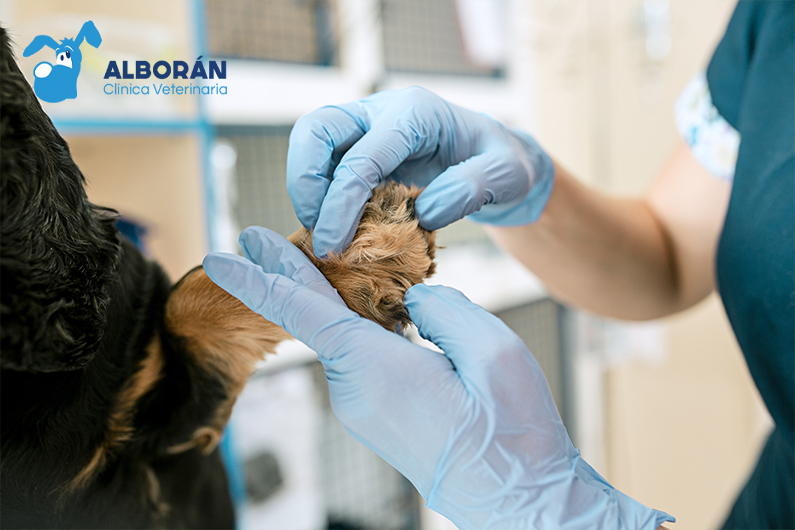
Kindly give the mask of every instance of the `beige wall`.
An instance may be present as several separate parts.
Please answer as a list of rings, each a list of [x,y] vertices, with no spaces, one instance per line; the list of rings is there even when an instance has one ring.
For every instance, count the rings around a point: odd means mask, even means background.
[[[111,136],[102,137],[88,136],[74,136],[66,138],[75,161],[81,169],[87,181],[87,193],[92,202],[118,210],[121,214],[146,226],[149,231],[146,239],[151,258],[158,260],[172,279],[176,280],[189,270],[200,263],[207,251],[207,231],[200,165],[199,139],[191,135],[155,136]]]
[[[540,112],[538,138],[552,154],[584,180],[604,190],[620,194],[639,194],[648,186],[678,142],[672,107],[677,94],[697,70],[705,68],[736,3],[724,0],[670,1],[672,47],[668,58],[656,62],[646,56],[641,0],[536,2],[535,6],[538,105]],[[717,296],[713,296],[691,310],[663,321],[668,337],[668,353],[662,364],[654,367],[631,362],[608,370],[605,377],[605,429],[606,469],[600,469],[616,487],[646,503],[677,516],[679,529],[702,529],[719,526],[754,462],[769,424]]]

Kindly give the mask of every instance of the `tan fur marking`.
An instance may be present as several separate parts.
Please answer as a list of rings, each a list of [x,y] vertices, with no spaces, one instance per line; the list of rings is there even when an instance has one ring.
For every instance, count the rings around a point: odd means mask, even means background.
[[[289,236],[290,241],[303,251],[336,289],[349,308],[366,318],[373,320],[389,330],[393,331],[400,325],[410,324],[410,318],[402,300],[408,288],[431,276],[435,270],[435,234],[421,228],[414,215],[413,204],[421,189],[391,182],[375,189],[372,198],[367,204],[352,242],[344,252],[319,261],[313,254],[311,233],[304,228]]]
[[[189,441],[172,446],[168,451],[174,454],[198,447],[206,454],[212,453],[217,444],[231,413],[235,400],[255,368],[256,362],[262,359],[266,353],[274,352],[277,344],[291,337],[279,327],[250,310],[238,300],[213,283],[202,269],[198,269],[183,279],[169,298],[166,307],[165,324],[173,334],[184,339],[188,351],[204,369],[220,375],[225,383],[228,398],[220,405],[210,425],[198,429]]]
[[[83,487],[100,471],[104,468],[113,452],[132,437],[134,431],[133,426],[133,420],[138,400],[152,388],[162,377],[163,360],[159,335],[156,334],[146,348],[146,357],[141,361],[139,368],[125,384],[117,396],[108,420],[105,438],[95,450],[94,454],[89,462],[72,480],[65,489],[67,493],[73,492]]]

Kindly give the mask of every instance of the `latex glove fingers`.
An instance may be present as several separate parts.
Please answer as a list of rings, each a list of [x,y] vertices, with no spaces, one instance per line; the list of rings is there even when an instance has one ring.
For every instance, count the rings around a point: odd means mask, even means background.
[[[527,195],[530,188],[530,179],[517,179],[517,175],[528,172],[510,151],[503,148],[498,149],[474,156],[446,170],[426,187],[415,202],[415,211],[421,226],[427,230],[437,230],[469,215],[480,211],[484,206],[497,203],[515,206]]]
[[[362,100],[338,106],[323,108],[299,118],[291,134],[287,174],[288,189],[297,215],[306,228],[313,229],[313,248],[318,257],[343,250],[352,240],[365,204],[372,194],[372,190],[386,177],[423,186],[452,163],[447,156],[436,156],[446,131],[454,128],[451,110],[440,97],[417,87],[400,91],[383,91]]]
[[[245,304],[248,308],[281,327],[291,335],[310,345],[315,342],[312,336],[308,336],[308,330],[312,329],[311,323],[338,320],[345,321],[352,313],[340,301],[321,294],[280,274],[266,273],[261,267],[242,257],[233,254],[221,253],[209,253],[203,261],[204,270],[213,282]],[[288,298],[292,304],[285,308],[285,302]]]
[[[511,131],[509,146],[513,146],[512,153],[522,153],[519,157],[514,156],[516,161],[512,167],[517,169],[517,173],[513,175],[505,171],[494,171],[493,189],[513,192],[509,195],[500,196],[480,210],[470,215],[470,219],[477,222],[501,226],[517,226],[534,222],[540,217],[552,192],[554,182],[555,168],[553,161],[531,136],[520,131]],[[522,179],[517,179],[517,175],[526,176],[529,183],[529,192],[523,195],[516,192],[521,188]]]
[[[298,218],[304,227],[310,230],[316,225],[322,204],[338,163],[346,151],[366,133],[357,120],[340,108],[331,106],[318,109],[302,117],[295,123],[289,138],[289,148],[287,158],[287,190]]]
[[[261,227],[252,226],[244,230],[239,237],[239,242],[244,252],[245,257],[262,268],[264,272],[280,274],[329,298],[337,301],[344,306],[345,304],[336,291],[322,274],[312,263],[301,250],[291,243],[288,239],[272,230]]]
[[[436,230],[466,216],[477,222],[506,226],[526,224],[538,219],[552,190],[555,168],[551,159],[530,136],[520,132],[510,132],[499,123],[484,116],[478,116],[483,121],[481,127],[492,132],[483,138],[478,149],[481,153],[449,168],[426,187],[417,199],[415,206],[421,225],[428,230]]]

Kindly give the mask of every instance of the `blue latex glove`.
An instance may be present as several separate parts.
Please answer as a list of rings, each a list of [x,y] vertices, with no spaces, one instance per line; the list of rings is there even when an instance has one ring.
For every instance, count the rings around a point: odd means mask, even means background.
[[[445,355],[423,348],[350,311],[322,275],[296,247],[274,232],[261,228],[248,228],[239,238],[247,259],[229,254],[209,254],[204,261],[204,270],[215,283],[316,351],[325,369],[333,410],[349,432],[408,478],[427,501],[427,506],[446,516],[460,528],[655,529],[661,522],[674,520],[668,515],[648,508],[617,491],[580,458],[564,428],[539,365],[520,339],[497,318],[467,300],[459,291],[439,286],[415,285],[405,295],[406,306],[421,335],[441,347]]]
[[[552,190],[554,167],[550,158],[529,135],[508,129],[489,117],[460,108],[421,88],[413,87],[398,91],[384,91],[348,104],[321,108],[300,118],[291,132],[287,163],[287,188],[298,218],[307,229],[314,230],[313,245],[317,257],[343,250],[351,242],[364,207],[374,188],[386,177],[406,183],[427,187],[416,201],[415,210],[421,227],[433,231],[469,215],[474,221],[507,226],[531,223],[539,217]]]

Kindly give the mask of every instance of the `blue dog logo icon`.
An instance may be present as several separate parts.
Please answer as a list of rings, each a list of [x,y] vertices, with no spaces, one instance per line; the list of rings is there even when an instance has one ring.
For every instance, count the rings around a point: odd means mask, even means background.
[[[45,46],[55,50],[56,58],[55,66],[46,61],[38,63],[34,69],[34,91],[41,100],[52,103],[62,102],[66,99],[73,99],[77,97],[77,90],[76,83],[80,72],[82,57],[79,48],[84,39],[92,46],[96,48],[100,46],[102,39],[93,22],[86,21],[75,39],[64,38],[60,44],[53,38],[45,35],[36,36],[23,52],[23,57],[29,57]]]

